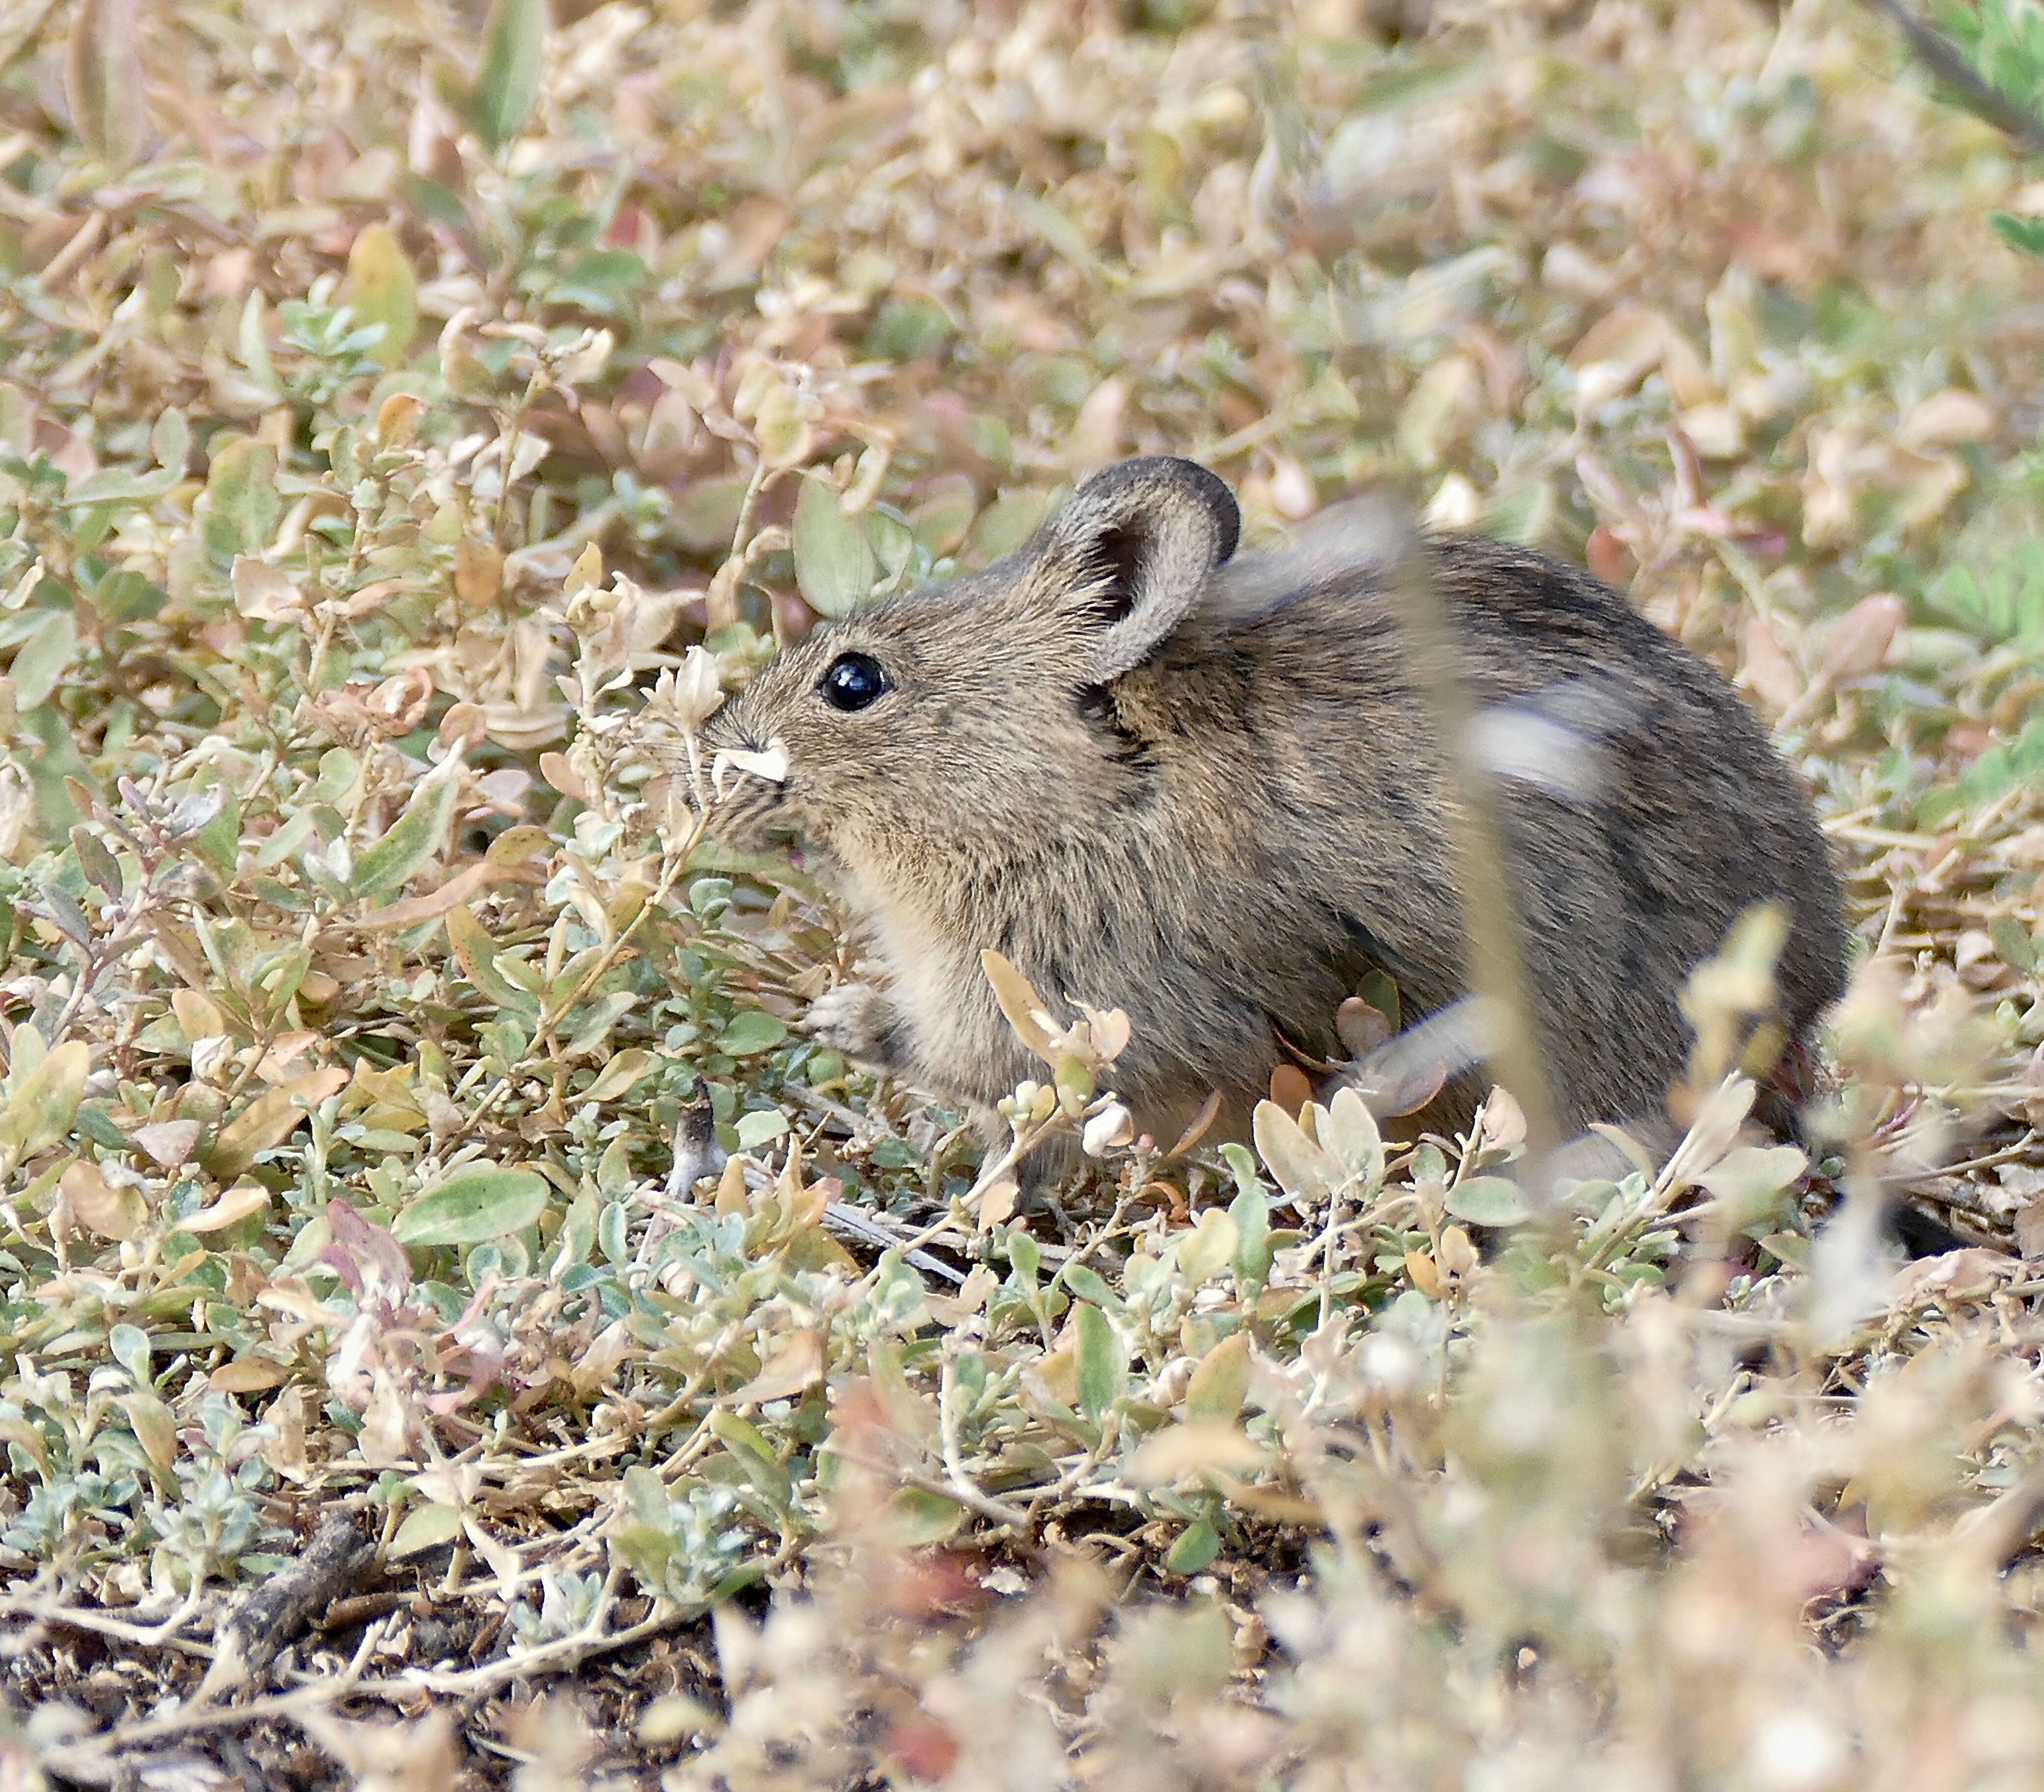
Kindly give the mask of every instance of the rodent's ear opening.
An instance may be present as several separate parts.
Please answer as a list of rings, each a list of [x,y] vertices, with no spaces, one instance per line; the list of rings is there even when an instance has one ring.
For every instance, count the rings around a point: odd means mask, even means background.
[[[1047,598],[1094,635],[1092,672],[1103,683],[1132,670],[1158,646],[1190,613],[1208,575],[1232,555],[1239,537],[1240,514],[1233,493],[1217,476],[1193,463],[1171,457],[1151,457],[1121,463],[1083,484],[1050,526],[1033,575]]]

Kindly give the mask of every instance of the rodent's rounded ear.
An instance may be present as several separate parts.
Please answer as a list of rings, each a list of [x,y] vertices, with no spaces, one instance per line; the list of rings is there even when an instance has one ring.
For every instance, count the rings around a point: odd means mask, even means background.
[[[1208,576],[1233,554],[1241,533],[1239,512],[1233,492],[1215,475],[1191,461],[1170,457],[1147,457],[1123,462],[1085,483],[1051,524],[1032,575],[1048,601],[1096,633],[1092,671],[1103,683],[1133,668],[1163,641],[1192,610]]]

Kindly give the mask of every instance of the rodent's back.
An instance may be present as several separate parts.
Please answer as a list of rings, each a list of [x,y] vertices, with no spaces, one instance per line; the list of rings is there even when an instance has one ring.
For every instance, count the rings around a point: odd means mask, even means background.
[[[1683,1063],[1689,1035],[1676,1004],[1689,971],[1716,950],[1741,911],[1767,898],[1785,898],[1794,918],[1777,976],[1784,1019],[1799,1036],[1843,985],[1843,936],[1837,880],[1807,800],[1747,707],[1719,675],[1585,573],[1526,550],[1478,537],[1440,536],[1428,544],[1455,649],[1489,748],[1521,944],[1562,1118],[1577,1125],[1657,1109]],[[1450,797],[1391,591],[1366,575],[1308,591],[1242,629],[1193,619],[1151,667],[1128,679],[1124,709],[1158,732],[1186,801],[1201,802],[1219,767],[1228,801],[1265,842],[1262,869],[1289,892],[1289,950],[1350,970],[1359,952],[1397,978],[1410,1015],[1441,1007],[1466,987],[1454,843],[1445,820]],[[1273,1009],[1272,1017],[1297,1044],[1325,1040],[1326,1015]]]
[[[1840,883],[1807,794],[1752,711],[1720,674],[1583,570],[1478,537],[1443,543],[1443,583],[1480,653],[1486,617],[1503,617],[1498,662],[1477,674],[1509,680],[1504,690],[1523,689],[1521,647],[1548,644],[1564,677],[1568,658],[1590,660],[1582,715],[1570,714],[1566,689],[1558,706],[1591,754],[1589,790],[1568,806],[1574,815],[1596,821],[1601,851],[1628,898],[1620,906],[1625,955],[1618,968],[1619,1000],[1648,976],[1658,997],[1718,948],[1738,914],[1762,900],[1786,900],[1792,922],[1776,975],[1783,1015],[1799,1037],[1844,988],[1846,940]],[[1523,779],[1508,780],[1523,852],[1543,833],[1532,787]]]

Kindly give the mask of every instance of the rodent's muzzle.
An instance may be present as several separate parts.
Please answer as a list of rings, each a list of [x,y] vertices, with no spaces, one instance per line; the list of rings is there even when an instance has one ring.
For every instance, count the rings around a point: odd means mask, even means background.
[[[778,741],[755,742],[749,731],[713,720],[697,742],[695,763],[677,771],[674,781],[697,816],[707,810],[707,831],[728,844],[738,847],[782,846],[795,843],[801,833],[790,811],[790,775],[786,751]]]

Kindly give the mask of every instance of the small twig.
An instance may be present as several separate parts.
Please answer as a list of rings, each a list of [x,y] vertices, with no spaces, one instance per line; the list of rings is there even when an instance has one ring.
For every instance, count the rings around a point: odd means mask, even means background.
[[[900,1251],[905,1262],[925,1275],[932,1275],[955,1286],[963,1284],[966,1274],[920,1248],[904,1248],[905,1235],[883,1220],[840,1201],[828,1203],[823,1217],[827,1226],[882,1249]]]
[[[512,1086],[512,1078],[508,1075],[498,1079],[484,1095],[460,1125],[437,1148],[443,1157],[460,1145],[476,1128],[494,1106]]]
[[[198,1705],[159,1717],[120,1726],[50,1752],[44,1758],[44,1764],[70,1776],[82,1777],[79,1770],[122,1751],[205,1730],[233,1727],[276,1717],[296,1720],[327,1705],[357,1694],[359,1675],[384,1631],[381,1621],[369,1624],[352,1660],[339,1675],[300,1686],[288,1692],[258,1698],[239,1705]],[[102,1783],[102,1775],[94,1774],[90,1782]]]
[[[1020,1532],[1016,1547],[1034,1555],[1041,1554],[1024,1540],[1035,1532],[1035,1521],[1030,1514],[982,1492],[968,1480],[962,1485],[876,1460],[853,1452],[833,1448],[829,1452],[843,1461],[874,1474],[894,1479],[906,1486],[954,1502]]]
[[[1954,1176],[2020,1159],[2030,1155],[2039,1142],[2039,1136],[2035,1129],[2030,1129],[2015,1143],[1977,1157],[1943,1167],[1935,1174]]]
[[[1867,0],[1867,3],[1885,15],[1903,33],[1913,53],[1934,75],[1963,94],[1966,107],[2008,136],[2031,156],[2044,156],[2044,121],[1977,71],[1957,46],[1919,17],[1900,0]]]
[[[706,621],[710,632],[730,626],[739,619],[735,591],[750,566],[749,552],[752,521],[759,498],[774,475],[763,454],[755,459],[734,525],[731,546],[705,597]]]
[[[682,1605],[664,1613],[658,1613],[615,1632],[603,1632],[593,1625],[553,1643],[473,1669],[442,1673],[417,1669],[386,1679],[361,1682],[349,1689],[348,1698],[378,1698],[394,1703],[414,1702],[422,1690],[459,1697],[482,1698],[514,1680],[540,1672],[578,1669],[597,1655],[610,1653],[679,1625],[694,1621],[701,1612]],[[600,1607],[596,1624],[608,1613],[609,1601]]]
[[[612,964],[647,917],[655,911],[688,864],[707,827],[708,812],[699,813],[694,831],[678,851],[670,854],[660,879],[631,920],[578,979],[569,994],[541,1013],[534,1036],[536,1043],[550,1044],[554,1030]]]
[[[958,1432],[955,1332],[946,1338],[942,1362],[939,1403],[940,1449],[946,1471],[947,1495],[983,1513],[1009,1511],[1005,1504],[982,1494],[964,1467]],[[1028,1529],[1033,1529],[1033,1519],[1028,1514],[1016,1514]]]
[[[196,1592],[189,1594],[170,1617],[155,1625],[138,1625],[99,1612],[21,1598],[0,1604],[0,1614],[24,1617],[36,1621],[106,1636],[139,1648],[169,1648],[184,1652],[210,1658],[213,1648],[178,1635],[199,1609]]]
[[[529,378],[525,390],[505,421],[500,418],[499,456],[500,486],[492,523],[492,539],[501,549],[504,544],[517,443],[523,434],[524,422],[536,400],[554,385],[551,375],[543,363]],[[357,541],[363,540],[363,532],[357,532]]]

